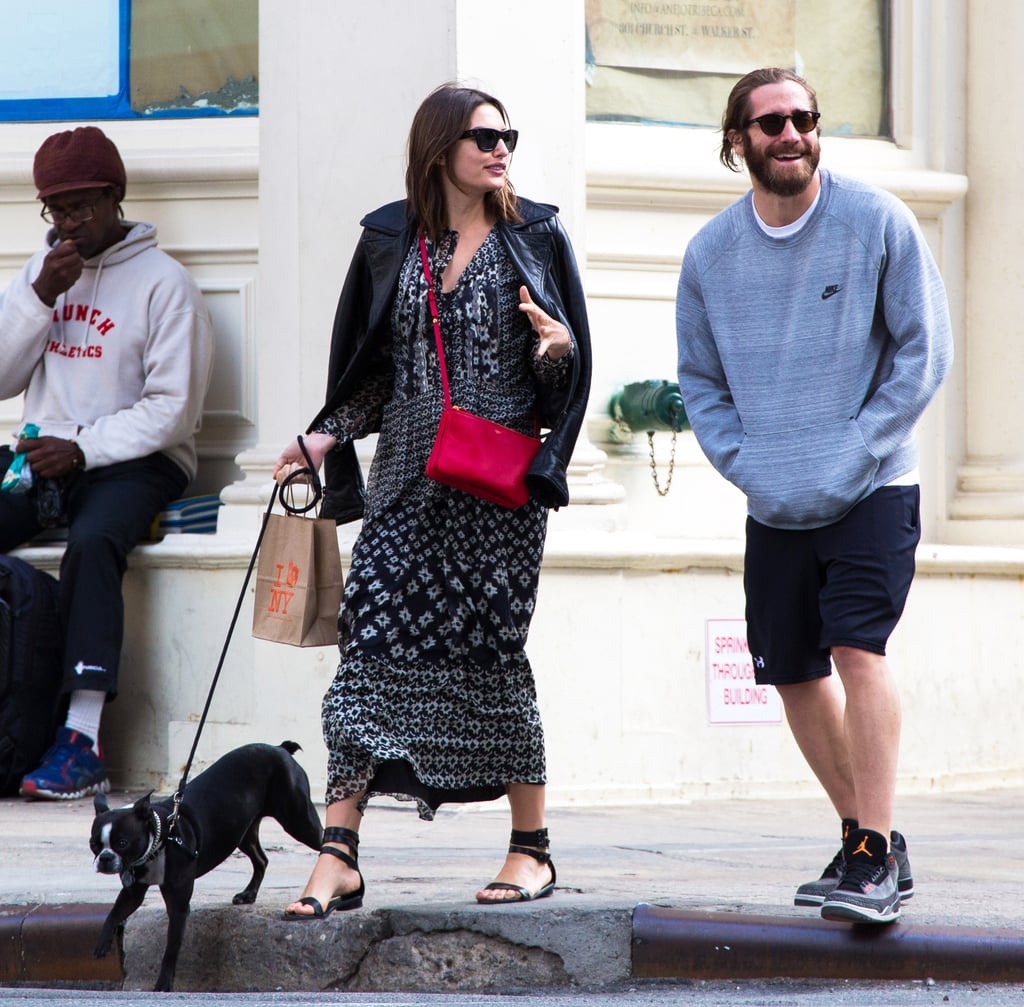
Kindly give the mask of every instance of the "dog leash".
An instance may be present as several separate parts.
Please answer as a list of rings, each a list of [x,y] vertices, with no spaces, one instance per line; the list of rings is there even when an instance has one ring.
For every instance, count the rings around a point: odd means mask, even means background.
[[[293,515],[304,514],[317,506],[323,496],[323,487],[301,435],[296,439],[307,466],[293,471],[279,484],[275,483],[248,566],[220,654],[204,707],[182,775],[173,799],[173,809],[168,819],[167,840],[185,848],[180,836],[174,836],[181,808],[181,802],[198,745],[221,673],[227,652],[269,521],[273,506],[280,492],[281,503],[286,512]],[[284,490],[300,478],[312,485],[313,489],[312,499],[299,508],[286,500]],[[194,857],[198,852],[189,851]]]

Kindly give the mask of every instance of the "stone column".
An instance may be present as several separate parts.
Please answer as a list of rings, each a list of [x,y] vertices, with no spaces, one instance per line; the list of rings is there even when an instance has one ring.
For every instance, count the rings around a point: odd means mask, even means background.
[[[1020,333],[1024,314],[1024,282],[1021,264],[1024,259],[1020,222],[1024,217],[1024,193],[1010,180],[1013,170],[1001,155],[1006,143],[1008,97],[1019,93],[1024,74],[1015,44],[1024,32],[1024,5],[984,3],[967,4],[966,159],[970,186],[966,199],[966,328],[961,366],[966,379],[966,405],[963,418],[965,442],[964,460],[957,470],[953,502],[951,538],[966,543],[1024,544],[1024,397],[1019,390],[1019,376],[1024,374],[1024,339]]]
[[[583,4],[526,0],[482,3],[468,0],[403,5],[400,19],[391,4],[341,4],[333,0],[306,0],[301,4],[264,0],[260,5],[260,267],[257,300],[258,444],[237,458],[245,478],[224,490],[221,528],[251,534],[254,506],[266,505],[270,472],[282,446],[302,429],[324,400],[330,331],[336,301],[358,234],[360,216],[377,205],[403,196],[405,140],[414,110],[431,88],[455,78],[496,94],[505,104],[523,136],[511,174],[518,191],[533,198],[558,204],[583,266],[584,164]],[[583,436],[569,477],[578,483],[580,502],[609,502],[621,498],[621,489],[600,479],[604,456]]]
[[[305,0],[300,4],[274,0],[260,2],[260,262],[257,301],[258,444],[237,458],[245,479],[223,490],[222,528],[251,532],[254,517],[246,506],[266,504],[273,464],[285,443],[304,428],[324,400],[330,332],[335,305],[359,231],[358,219],[375,205],[402,195],[403,143],[415,102],[435,83],[451,75],[450,20],[434,5],[409,4],[398,21],[389,4],[340,4],[333,0]]]

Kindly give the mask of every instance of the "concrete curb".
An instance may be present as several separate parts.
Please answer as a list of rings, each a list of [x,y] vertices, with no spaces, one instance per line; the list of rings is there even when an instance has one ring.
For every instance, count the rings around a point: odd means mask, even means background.
[[[0,983],[27,983],[75,982],[100,986],[121,985],[124,975],[120,952],[115,948],[105,959],[94,959],[93,952],[102,924],[110,909],[110,904],[61,904],[0,906]]]
[[[998,983],[1024,982],[1024,936],[1019,931],[900,923],[890,926],[853,926],[816,919],[671,909],[642,903],[635,908],[505,906],[499,911],[454,904],[341,914],[314,923],[289,923],[268,907],[195,908],[190,916],[175,986],[177,992],[310,992],[332,989],[354,992],[452,992],[507,993],[529,990],[613,986],[636,979],[718,979],[791,978],[892,980],[925,978]],[[109,906],[105,904],[0,906],[0,983],[60,983],[97,988],[152,989],[166,937],[166,914],[161,908],[141,909],[126,925],[123,951],[97,961],[91,952]]]
[[[504,993],[541,988],[552,989],[615,984],[630,979],[631,909],[512,906],[479,909],[453,903],[334,914],[324,921],[287,922],[276,909],[253,907],[198,908],[192,910],[178,967],[175,991],[231,992],[343,990],[347,992],[469,992]],[[165,912],[142,909],[128,922],[125,934],[125,989],[152,989],[167,933]]]
[[[901,921],[891,925],[852,925],[822,920],[686,911],[640,904],[633,914],[632,974],[636,978],[742,979],[767,977],[889,980],[925,978],[993,983],[1024,981],[1024,936],[1019,931],[912,924]]]

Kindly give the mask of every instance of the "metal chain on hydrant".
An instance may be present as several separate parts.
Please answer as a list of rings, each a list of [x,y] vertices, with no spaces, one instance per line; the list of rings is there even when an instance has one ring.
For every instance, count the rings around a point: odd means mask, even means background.
[[[674,470],[676,443],[677,436],[676,431],[672,431],[671,448],[667,480],[663,489],[660,485],[655,456],[654,441],[654,431],[647,431],[652,479],[657,493],[662,497],[667,495],[671,487]]]

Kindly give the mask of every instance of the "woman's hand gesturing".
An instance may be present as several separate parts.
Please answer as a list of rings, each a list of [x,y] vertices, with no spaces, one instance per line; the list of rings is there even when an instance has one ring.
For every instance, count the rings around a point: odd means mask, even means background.
[[[520,287],[520,310],[526,313],[534,330],[538,333],[540,339],[537,353],[538,357],[545,356],[550,360],[558,360],[568,352],[572,346],[570,334],[565,326],[548,315],[532,301],[527,287],[524,285]]]

